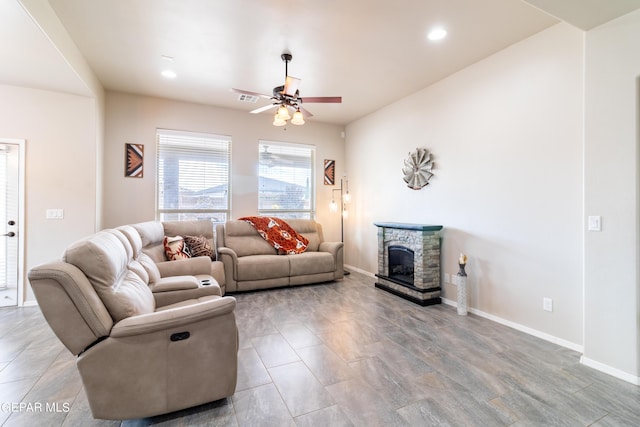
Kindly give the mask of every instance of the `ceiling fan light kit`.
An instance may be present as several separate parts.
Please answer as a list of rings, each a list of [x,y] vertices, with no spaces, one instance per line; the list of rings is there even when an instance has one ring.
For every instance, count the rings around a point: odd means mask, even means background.
[[[234,88],[232,91],[242,95],[259,97],[271,99],[273,104],[254,109],[249,113],[256,114],[278,107],[273,123],[274,126],[285,126],[289,120],[295,125],[303,125],[306,119],[314,115],[300,105],[304,102],[309,103],[342,103],[342,97],[300,97],[299,90],[301,79],[296,78],[288,75],[288,64],[292,59],[291,53],[282,53],[281,58],[285,64],[285,85],[274,87],[272,96]],[[289,111],[290,107],[294,112],[292,117]]]

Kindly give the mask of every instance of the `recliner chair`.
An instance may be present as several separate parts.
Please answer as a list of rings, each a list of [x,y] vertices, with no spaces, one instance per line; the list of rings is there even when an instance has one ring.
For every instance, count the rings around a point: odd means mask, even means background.
[[[153,263],[140,262],[134,255],[140,252],[121,230],[104,230],[71,245],[65,252],[63,259],[33,268],[29,273],[29,279],[37,300],[46,320],[57,336],[71,353],[77,356],[77,364],[93,416],[97,418],[117,420],[152,416],[179,410],[231,396],[236,391],[238,334],[234,313],[235,298],[219,296],[219,289],[212,289],[209,295],[194,297],[189,293],[183,300],[159,307],[149,287],[149,268],[154,268]]]

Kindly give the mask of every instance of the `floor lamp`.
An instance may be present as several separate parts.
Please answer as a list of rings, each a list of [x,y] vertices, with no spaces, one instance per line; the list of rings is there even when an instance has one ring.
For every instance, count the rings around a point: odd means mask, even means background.
[[[340,178],[340,187],[332,190],[332,197],[330,207],[331,212],[338,212],[338,205],[335,200],[334,194],[337,190],[340,194],[340,209],[341,215],[340,219],[341,229],[341,242],[345,243],[344,242],[344,218],[348,217],[347,205],[351,200],[351,195],[348,188],[348,180]],[[349,275],[350,271],[344,270],[344,275]]]

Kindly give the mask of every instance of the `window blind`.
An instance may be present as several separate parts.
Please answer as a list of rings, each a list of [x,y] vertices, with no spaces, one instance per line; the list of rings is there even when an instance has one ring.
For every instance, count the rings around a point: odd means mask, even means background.
[[[157,217],[161,220],[180,220],[209,219],[215,222],[224,222],[230,216],[230,170],[231,138],[226,136],[167,130],[157,130]]]
[[[307,145],[286,143],[270,141],[259,141],[259,214],[275,216],[286,218],[315,218],[315,182],[314,178],[315,152],[315,147]]]

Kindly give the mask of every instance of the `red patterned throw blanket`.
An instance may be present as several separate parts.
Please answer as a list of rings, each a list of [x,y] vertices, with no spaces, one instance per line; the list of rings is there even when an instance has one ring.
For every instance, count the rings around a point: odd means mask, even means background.
[[[238,219],[252,224],[259,234],[277,250],[282,254],[298,254],[305,251],[309,242],[306,238],[297,232],[287,223],[280,218],[270,217],[249,216]]]

